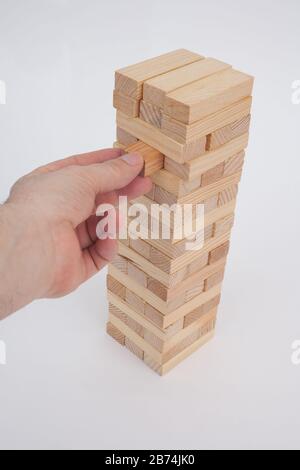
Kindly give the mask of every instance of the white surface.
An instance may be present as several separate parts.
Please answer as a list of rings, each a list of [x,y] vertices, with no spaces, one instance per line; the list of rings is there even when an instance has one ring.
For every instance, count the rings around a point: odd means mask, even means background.
[[[0,340],[5,341],[7,349],[7,365],[0,368],[0,448],[96,448],[100,449],[233,448],[299,448],[300,388],[300,368],[291,364],[292,343],[300,337],[299,266],[299,228],[300,170],[299,139],[300,106],[292,105],[292,82],[300,79],[299,56],[299,0],[257,0],[130,1],[60,0],[0,0],[0,79],[6,82],[7,104],[0,106],[0,198],[4,200],[11,184],[20,176],[37,166],[57,158],[110,145],[114,138],[114,112],[112,106],[113,71],[117,68],[181,47],[216,57],[256,76],[251,143],[239,196],[239,202],[216,339],[163,379],[159,378],[133,356],[106,337],[104,332],[107,313],[104,272],[69,298],[57,301],[40,301],[0,325]]]

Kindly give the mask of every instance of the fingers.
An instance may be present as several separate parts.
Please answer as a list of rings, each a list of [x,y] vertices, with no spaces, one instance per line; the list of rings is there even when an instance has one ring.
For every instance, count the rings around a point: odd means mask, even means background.
[[[59,160],[51,163],[47,165],[41,167],[32,172],[31,174],[42,174],[46,173],[60,170],[67,167],[76,165],[81,166],[85,166],[97,164],[120,157],[124,152],[120,149],[106,149],[98,151],[91,152],[79,155],[72,156],[65,159]]]
[[[97,198],[96,205],[98,208],[102,203],[114,205],[112,206],[118,206],[119,196],[127,196],[129,200],[134,199],[142,195],[147,193],[151,191],[152,186],[152,182],[150,178],[144,178],[138,176],[135,180],[126,187],[118,191],[114,191],[104,195],[100,194]],[[93,214],[90,218],[78,226],[77,233],[81,247],[85,249],[97,240],[96,228],[100,218]]]
[[[108,239],[103,241],[98,240],[91,246],[83,251],[83,260],[85,268],[86,274],[86,279],[90,278],[96,274],[108,264],[113,260],[117,253],[118,249],[117,241]]]
[[[104,194],[127,187],[131,183],[132,183],[142,170],[144,163],[142,156],[135,154],[126,154],[119,158],[114,160],[107,161],[103,163],[82,167],[74,167],[77,176],[79,176],[81,181],[85,181],[88,186],[94,193],[95,198],[100,193]]]

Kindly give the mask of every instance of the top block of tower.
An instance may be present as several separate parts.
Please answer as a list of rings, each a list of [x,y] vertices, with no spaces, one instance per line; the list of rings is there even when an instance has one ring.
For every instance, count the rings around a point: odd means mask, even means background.
[[[197,159],[207,152],[206,144],[207,136],[215,131],[249,116],[252,102],[251,98],[254,81],[253,77],[233,69],[230,65],[215,59],[209,58],[184,50],[178,50],[168,54],[116,71],[114,98],[114,105],[117,109],[117,123],[120,128],[150,146],[155,148],[168,158],[178,163],[184,163]]]

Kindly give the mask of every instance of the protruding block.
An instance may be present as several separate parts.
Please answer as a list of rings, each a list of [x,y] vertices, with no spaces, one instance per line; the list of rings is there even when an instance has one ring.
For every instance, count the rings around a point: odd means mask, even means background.
[[[127,153],[139,153],[144,159],[145,164],[143,171],[143,176],[149,176],[157,172],[162,169],[163,169],[164,165],[164,155],[146,144],[142,142],[137,143],[127,147],[126,150]]]

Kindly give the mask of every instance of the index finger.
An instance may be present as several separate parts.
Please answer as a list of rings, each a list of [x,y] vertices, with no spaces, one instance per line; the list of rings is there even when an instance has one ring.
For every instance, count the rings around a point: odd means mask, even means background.
[[[101,150],[73,156],[53,162],[44,166],[40,167],[32,172],[31,174],[42,174],[57,171],[63,169],[67,167],[76,165],[81,166],[86,166],[104,162],[118,158],[125,152],[120,149],[105,149]]]

